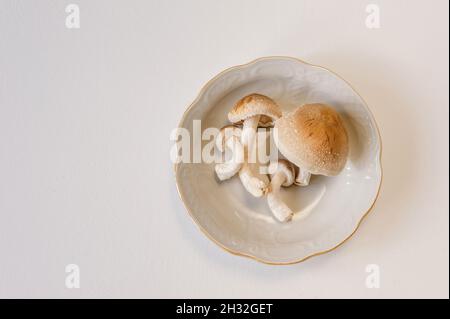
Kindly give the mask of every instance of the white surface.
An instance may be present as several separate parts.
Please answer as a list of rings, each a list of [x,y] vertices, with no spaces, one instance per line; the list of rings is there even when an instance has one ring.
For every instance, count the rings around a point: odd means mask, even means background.
[[[65,29],[65,1],[10,1],[0,0],[0,297],[256,297],[448,297],[449,250],[448,215],[448,1],[377,1],[381,11],[381,29],[367,29],[365,25],[367,1],[143,1],[72,1],[80,5],[81,29]],[[352,83],[370,106],[379,125],[383,141],[384,182],[378,202],[355,236],[338,250],[297,265],[282,267],[269,266],[225,253],[203,236],[189,219],[176,192],[169,156],[169,133],[204,83],[222,69],[266,55],[290,55],[330,68]],[[81,289],[65,288],[65,265],[77,263],[81,271]],[[381,272],[381,286],[378,290],[365,288],[366,264],[379,264]]]
[[[381,143],[375,121],[367,107],[355,91],[344,81],[328,70],[305,63],[293,58],[279,57],[259,58],[248,64],[225,71],[208,83],[182,118],[180,125],[194,135],[194,120],[201,120],[202,129],[213,128],[219,129],[229,124],[228,111],[242,98],[254,92],[266,95],[273,99],[284,114],[303,104],[324,103],[332,106],[340,114],[348,135],[349,155],[342,172],[336,177],[314,176],[308,187],[292,187],[281,190],[280,197],[295,213],[290,222],[284,223],[277,222],[268,206],[268,198],[256,198],[244,188],[240,173],[229,181],[218,182],[214,170],[214,164],[204,159],[202,163],[182,162],[175,165],[175,173],[180,195],[194,220],[209,237],[227,249],[268,263],[283,264],[297,262],[336,247],[350,236],[373,205],[379,191],[381,181],[380,150]],[[272,145],[277,138],[274,129],[260,133],[257,143],[261,149],[268,149],[270,133],[273,137]],[[282,139],[283,132],[278,120],[275,124]],[[261,156],[258,165],[268,165]],[[278,150],[286,156],[287,146]],[[272,161],[278,151],[274,145]]]

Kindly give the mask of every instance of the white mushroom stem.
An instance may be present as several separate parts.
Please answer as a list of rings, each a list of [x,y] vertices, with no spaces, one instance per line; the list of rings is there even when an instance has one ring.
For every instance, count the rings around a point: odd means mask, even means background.
[[[301,168],[299,168],[298,174],[296,178],[295,183],[297,185],[304,186],[308,186],[310,181],[311,175],[311,173]]]
[[[238,137],[234,136],[230,136],[227,140],[225,144],[226,149],[232,150],[232,158],[224,163],[216,164],[215,169],[216,173],[218,177],[221,181],[226,180],[234,176],[241,168],[243,164],[244,160],[244,151]]]
[[[256,158],[255,154],[256,136],[257,129],[261,115],[255,115],[244,120],[241,138],[241,142],[244,147],[245,153],[245,161],[240,171],[239,172],[239,176],[243,185],[247,191],[251,194],[256,197],[260,197],[263,195],[268,183],[268,180],[266,181],[258,177],[252,169],[250,163],[256,163]]]
[[[267,183],[259,178],[255,176],[255,174],[252,170],[250,165],[246,162],[244,162],[240,171],[239,172],[239,176],[242,183],[246,190],[251,194],[256,197],[261,197],[264,193],[265,188],[266,190],[267,184]]]
[[[279,171],[273,175],[270,185],[270,190],[267,196],[267,201],[270,208],[274,216],[281,222],[286,222],[292,219],[293,211],[283,202],[279,196],[279,192],[282,184],[286,181],[287,177],[283,171]]]
[[[260,118],[260,115],[255,115],[244,120],[243,125],[241,140],[242,144],[246,147],[252,149],[253,145],[252,143],[255,141],[255,138]]]

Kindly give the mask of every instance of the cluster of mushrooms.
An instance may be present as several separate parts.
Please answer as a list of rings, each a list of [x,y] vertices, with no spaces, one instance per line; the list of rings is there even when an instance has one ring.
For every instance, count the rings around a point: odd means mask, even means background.
[[[288,114],[283,114],[281,108],[269,97],[259,94],[251,94],[238,101],[228,114],[228,118],[232,125],[228,125],[222,128],[216,138],[216,145],[219,151],[223,153],[227,150],[233,152],[230,160],[215,165],[215,171],[219,180],[224,181],[238,174],[245,189],[251,194],[256,197],[266,196],[268,205],[274,216],[279,222],[289,222],[295,213],[281,199],[279,195],[281,187],[288,187],[292,185],[307,186],[310,180],[311,174],[333,176],[339,174],[344,167],[348,157],[348,136],[339,114],[332,108],[324,104],[308,104],[298,107]],[[250,152],[254,149],[258,127],[275,127],[274,142],[284,159],[280,159],[276,162],[271,162],[268,171],[270,178],[266,175],[256,172],[248,160]]]

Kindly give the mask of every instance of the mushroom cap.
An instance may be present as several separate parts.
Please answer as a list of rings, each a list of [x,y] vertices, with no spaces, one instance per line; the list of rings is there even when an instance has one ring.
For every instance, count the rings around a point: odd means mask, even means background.
[[[266,96],[259,94],[254,93],[246,96],[238,101],[232,109],[228,114],[228,119],[233,123],[239,123],[253,116],[260,115],[259,125],[264,126],[271,125],[274,121],[282,116],[281,110],[277,104],[270,98]]]
[[[286,178],[285,182],[281,185],[286,187],[290,186],[294,183],[295,177],[295,169],[293,164],[287,160],[283,159],[279,159],[278,162],[274,162],[269,165],[269,171],[271,175],[272,179],[276,173],[281,171],[285,174]]]
[[[332,108],[323,104],[309,104],[296,108],[293,112],[277,120],[275,124],[275,143],[280,151],[289,161],[313,174],[332,176],[339,174],[346,164],[348,153],[348,136],[342,120],[338,113]]]
[[[237,136],[240,140],[242,130],[238,127],[236,127],[232,125],[227,125],[220,129],[215,141],[216,145],[219,150],[219,151],[224,152],[225,146],[226,141],[233,136]]]

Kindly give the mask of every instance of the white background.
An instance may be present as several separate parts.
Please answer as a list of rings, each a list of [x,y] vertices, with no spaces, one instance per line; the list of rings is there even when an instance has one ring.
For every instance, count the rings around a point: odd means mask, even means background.
[[[67,29],[65,8],[69,1],[36,1],[0,0],[0,297],[284,297],[307,298],[336,297],[449,297],[448,135],[449,123],[448,54],[448,0],[420,1],[402,0],[288,1],[92,1],[73,0],[80,8],[81,29]],[[177,194],[169,156],[169,134],[204,83],[225,68],[269,55],[289,55],[332,69],[351,83],[370,106],[379,125],[383,141],[384,183],[376,206],[352,239],[334,252],[291,266],[269,266],[226,253],[202,235],[188,217]],[[65,266],[72,263],[79,265],[81,272],[81,289],[65,288]],[[366,264],[379,264],[381,272],[381,289],[366,289]],[[367,29],[365,6],[373,2],[380,6],[381,29]]]

